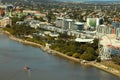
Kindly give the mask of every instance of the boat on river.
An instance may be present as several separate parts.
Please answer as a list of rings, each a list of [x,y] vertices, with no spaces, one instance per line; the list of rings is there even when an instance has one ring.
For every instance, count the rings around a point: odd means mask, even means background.
[[[25,64],[24,69],[26,71],[30,70],[30,66],[29,68],[27,64],[26,66]]]

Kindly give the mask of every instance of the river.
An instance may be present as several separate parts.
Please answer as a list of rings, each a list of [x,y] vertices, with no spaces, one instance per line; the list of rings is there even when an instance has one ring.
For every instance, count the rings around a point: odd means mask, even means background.
[[[5,35],[1,33],[0,36],[0,80],[120,80],[120,78],[115,76],[111,74],[93,67],[85,66],[73,62],[55,55],[49,54],[43,51],[39,48],[30,46],[29,45],[25,45],[21,43],[14,41],[10,40],[7,35]],[[23,69],[25,64],[27,64],[31,69],[28,71],[24,71],[24,69]]]

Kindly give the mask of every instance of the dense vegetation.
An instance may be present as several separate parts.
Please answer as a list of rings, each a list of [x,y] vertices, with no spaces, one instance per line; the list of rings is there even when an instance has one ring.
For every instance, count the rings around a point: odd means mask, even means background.
[[[29,26],[21,25],[15,25],[17,24],[13,25],[12,27],[8,25],[6,26],[5,30],[9,31],[11,34],[19,38],[20,38],[30,41],[35,42],[40,44],[45,45],[46,42],[51,44],[50,48],[55,49],[53,50],[59,51],[69,56],[73,56],[73,57],[82,59],[87,60],[89,61],[94,60],[97,58],[98,54],[97,51],[98,53],[97,49],[98,51],[98,40],[96,39],[95,38],[94,43],[80,43],[72,41],[72,39],[70,39],[75,37],[68,36],[64,34],[60,34],[60,36],[56,39],[49,36],[44,37],[35,35],[32,33],[36,33],[40,30],[36,29],[34,29]],[[32,35],[33,37],[34,38],[24,37],[27,35]]]
[[[116,55],[113,55],[112,57],[112,61],[116,64],[120,65],[120,56]]]
[[[53,43],[55,44],[52,44],[51,48],[57,51],[59,51],[69,56],[73,56],[73,57],[82,59],[87,60],[89,61],[94,60],[96,59],[98,55],[97,50],[97,46],[98,40],[96,39],[95,38],[94,43],[80,43],[72,41],[67,42],[67,41],[59,39],[60,40],[57,40]]]
[[[39,44],[41,44],[45,46],[45,43],[49,43],[50,41],[51,46],[49,47],[55,50],[63,53],[69,56],[73,56],[73,57],[82,59],[90,61],[95,60],[97,60],[99,63],[100,59],[98,57],[97,59],[98,55],[98,41],[96,38],[93,43],[82,43],[74,42],[73,39],[74,37],[66,35],[67,34],[60,34],[60,36],[56,39],[49,36],[41,37],[43,36],[34,35],[34,33],[36,33],[40,31],[40,29],[36,29],[32,28],[29,26],[24,24],[20,25],[17,25],[16,22],[19,21],[23,21],[24,19],[24,15],[22,18],[14,17],[12,17],[13,25],[14,26],[11,26],[7,25],[5,29],[6,30],[8,31],[13,35],[19,38],[20,38],[30,41],[35,42]],[[120,57],[116,56],[113,56],[112,60],[117,64],[120,64]],[[54,15],[52,15],[54,14],[50,12],[47,16],[47,17],[49,21],[50,23],[52,19],[55,19]],[[30,35],[34,38],[26,37],[24,36],[28,36],[26,35]]]
[[[35,35],[32,34],[38,31],[37,30],[33,28],[29,27],[31,26],[21,25],[15,25],[17,24],[13,25],[12,27],[8,25],[7,24],[6,28],[3,29],[6,30],[16,37],[19,38],[23,39],[37,43],[42,45],[45,46],[45,42],[46,38]],[[27,37],[25,37],[29,35],[32,35],[33,38]]]

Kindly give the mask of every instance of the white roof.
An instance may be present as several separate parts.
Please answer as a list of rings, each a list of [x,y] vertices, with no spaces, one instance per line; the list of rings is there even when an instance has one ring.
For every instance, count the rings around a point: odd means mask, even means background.
[[[88,39],[76,38],[75,41],[78,42],[93,42],[94,39]]]
[[[57,19],[65,19],[62,17],[57,17]]]
[[[96,33],[96,31],[82,31],[89,34],[90,33]]]
[[[100,44],[104,46],[106,46],[110,45],[116,47],[120,47],[120,40],[118,40],[114,39],[116,38],[112,39],[108,37],[104,37],[106,36],[102,37],[101,41],[100,39]]]
[[[75,22],[76,25],[83,25],[85,23],[79,22]]]
[[[64,19],[67,21],[74,21],[71,19]]]
[[[52,33],[48,34],[52,37],[58,37],[60,35],[58,34]]]

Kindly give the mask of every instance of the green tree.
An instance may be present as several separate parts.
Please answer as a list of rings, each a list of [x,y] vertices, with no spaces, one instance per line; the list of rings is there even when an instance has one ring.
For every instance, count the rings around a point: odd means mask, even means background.
[[[79,58],[80,58],[80,54],[78,53],[74,53],[72,56],[72,57]]]
[[[42,18],[44,17],[40,17],[39,19],[41,22],[45,22],[46,21]]]
[[[68,52],[64,54],[67,54],[65,55],[71,56],[74,54],[72,52]]]
[[[101,60],[102,59],[98,58],[97,57],[96,62],[101,62]]]
[[[112,58],[112,61],[117,64],[120,65],[120,57],[118,55],[114,55]]]
[[[79,53],[83,54],[85,50],[86,50],[88,46],[85,44],[84,44],[80,46],[80,50],[81,52]]]
[[[6,28],[10,28],[12,27],[8,24],[7,23]]]
[[[52,11],[49,11],[47,15],[46,16],[48,20],[49,24],[50,23],[56,20],[56,16],[54,15]]]
[[[98,39],[94,39],[94,43],[93,41],[92,46],[95,50],[98,49],[98,44],[99,40]]]
[[[90,61],[95,60],[95,56],[93,54],[87,53],[85,53],[81,55],[80,58],[84,60]]]
[[[95,52],[94,48],[90,47],[87,47],[86,52],[85,50],[86,53],[95,54]]]
[[[15,25],[17,21],[20,21],[20,18],[16,17],[12,17],[11,20],[12,18],[12,24]]]

